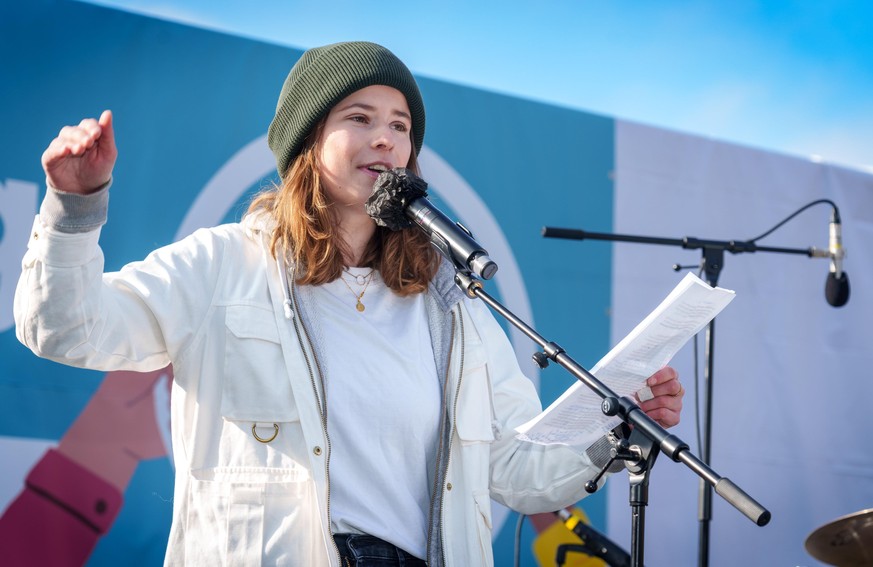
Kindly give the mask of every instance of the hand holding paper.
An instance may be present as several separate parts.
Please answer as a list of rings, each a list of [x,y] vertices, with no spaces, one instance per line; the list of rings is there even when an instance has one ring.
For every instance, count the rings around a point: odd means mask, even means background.
[[[713,319],[735,296],[733,291],[711,287],[696,276],[689,273],[654,311],[593,367],[591,373],[619,396],[632,396],[637,393],[641,402],[650,391],[646,392],[646,379],[668,363],[683,345]],[[516,429],[521,439],[540,444],[564,444],[585,447],[620,423],[618,418],[605,416],[600,409],[600,398],[583,383],[577,382],[540,415]]]

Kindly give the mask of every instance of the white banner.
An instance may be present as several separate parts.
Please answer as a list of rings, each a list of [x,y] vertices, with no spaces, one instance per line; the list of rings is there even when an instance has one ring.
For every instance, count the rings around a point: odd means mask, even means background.
[[[851,281],[851,296],[846,306],[836,309],[825,302],[824,287],[829,261],[780,253],[726,254],[718,285],[737,291],[735,301],[716,319],[714,338],[712,468],[745,490],[773,513],[769,526],[758,527],[714,493],[710,538],[709,566],[824,566],[805,551],[804,541],[815,529],[843,515],[873,507],[873,455],[867,435],[873,428],[873,357],[868,318],[873,311],[873,175],[862,172],[625,122],[617,122],[615,233],[682,239],[686,236],[715,240],[747,240],[757,237],[802,206],[817,199],[830,199],[838,205],[843,221],[843,243],[848,253],[844,265]],[[646,525],[646,564],[652,566],[698,565],[698,477],[685,466],[660,457],[653,472]],[[703,253],[670,246],[622,243],[614,245],[612,342],[621,338],[683,276],[670,269],[673,264],[698,265]],[[756,244],[787,248],[827,247],[831,207],[817,204]],[[609,536],[629,548],[631,529],[627,482],[616,475],[608,485]],[[674,430],[700,456],[695,425],[693,350],[689,344],[673,361],[688,392],[682,424]],[[701,382],[705,343],[703,333],[698,337]]]

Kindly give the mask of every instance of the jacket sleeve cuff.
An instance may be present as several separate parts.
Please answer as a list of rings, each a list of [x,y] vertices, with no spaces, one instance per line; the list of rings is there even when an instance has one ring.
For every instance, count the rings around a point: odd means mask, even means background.
[[[69,233],[87,232],[100,227],[106,223],[108,211],[109,188],[112,182],[111,178],[93,193],[85,194],[80,194],[65,192],[48,186],[46,194],[40,208],[40,217],[44,225],[60,232]]]
[[[31,471],[26,480],[27,487],[71,514],[100,534],[105,533],[111,526],[120,510],[123,498],[117,488],[56,450],[52,449],[43,457]]]
[[[58,267],[76,267],[81,266],[89,262],[97,252],[100,233],[99,227],[88,232],[64,233],[43,225],[42,218],[38,214],[35,218],[28,243],[28,254],[23,261],[26,268],[29,262],[40,260],[47,265]]]

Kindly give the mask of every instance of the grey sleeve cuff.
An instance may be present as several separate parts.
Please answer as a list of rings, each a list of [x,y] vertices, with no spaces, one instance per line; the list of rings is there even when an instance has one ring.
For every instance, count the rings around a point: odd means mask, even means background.
[[[97,229],[106,223],[108,212],[109,189],[112,179],[102,185],[94,192],[85,195],[61,191],[49,186],[39,212],[41,222],[46,226],[63,233],[77,233],[86,232]]]

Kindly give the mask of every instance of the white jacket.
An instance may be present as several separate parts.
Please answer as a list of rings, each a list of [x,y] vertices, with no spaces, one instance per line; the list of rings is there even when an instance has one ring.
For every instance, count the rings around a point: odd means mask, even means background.
[[[171,401],[173,455],[175,466],[174,513],[166,559],[167,565],[338,565],[338,554],[330,535],[329,474],[330,441],[321,414],[322,389],[316,356],[305,327],[309,293],[305,286],[287,285],[268,250],[268,233],[253,219],[198,232],[114,273],[103,273],[103,256],[98,244],[99,228],[68,234],[47,227],[36,217],[13,307],[19,340],[39,356],[75,366],[94,369],[148,371],[173,363],[175,376]],[[438,370],[443,380],[445,418],[441,453],[434,464],[429,563],[463,567],[492,564],[490,497],[524,514],[554,510],[585,497],[584,483],[597,472],[588,457],[566,447],[533,445],[515,440],[514,428],[542,410],[531,382],[521,373],[506,335],[483,303],[466,298],[451,281],[452,270],[445,265],[426,296]],[[291,309],[287,319],[282,306],[290,291]]]

